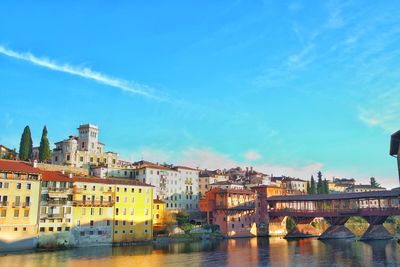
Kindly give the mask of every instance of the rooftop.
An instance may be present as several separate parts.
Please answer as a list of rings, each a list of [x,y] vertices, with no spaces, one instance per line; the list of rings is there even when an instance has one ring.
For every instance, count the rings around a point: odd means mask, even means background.
[[[27,173],[37,173],[37,174],[41,171],[37,168],[34,168],[32,163],[30,162],[19,161],[11,160],[0,160],[0,171],[12,172]]]

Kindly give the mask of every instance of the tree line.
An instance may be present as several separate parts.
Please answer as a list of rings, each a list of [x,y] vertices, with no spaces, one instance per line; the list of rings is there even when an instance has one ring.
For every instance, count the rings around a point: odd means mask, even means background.
[[[313,176],[312,175],[309,183],[307,183],[307,193],[311,195],[322,194],[329,194],[329,187],[328,182],[325,177],[325,179],[323,179],[321,171],[320,170],[317,174],[317,183],[315,180]]]
[[[32,156],[33,144],[31,133],[29,126],[26,126],[21,136],[20,144],[19,149],[19,159],[23,161],[27,161],[32,160]],[[48,138],[47,137],[48,132],[46,126],[44,126],[42,133],[39,149],[39,161],[42,162],[48,162],[51,158],[51,152]]]

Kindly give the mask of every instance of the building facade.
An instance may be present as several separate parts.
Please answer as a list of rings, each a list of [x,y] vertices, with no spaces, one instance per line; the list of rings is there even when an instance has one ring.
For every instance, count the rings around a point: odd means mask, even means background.
[[[221,232],[226,237],[249,237],[253,236],[264,235],[267,231],[265,218],[261,218],[260,213],[260,209],[261,205],[260,200],[255,192],[248,190],[227,189],[215,188],[206,193],[206,198],[201,200],[200,201],[200,210],[206,214],[208,224],[218,224]]]
[[[69,176],[61,172],[53,171],[41,171],[42,176],[41,189],[40,211],[39,220],[39,247],[54,247],[63,246],[68,247],[74,244],[74,240],[71,239],[72,221],[72,211],[73,207],[72,203],[73,197],[73,181]]]
[[[25,162],[6,160],[0,160],[0,251],[16,250],[31,249],[36,247],[38,242],[38,217],[40,193],[40,183],[41,175],[38,168],[33,164]]]
[[[79,125],[78,132],[78,136],[69,136],[69,138],[54,144],[57,146],[53,150],[51,160],[53,164],[69,165],[75,167],[83,167],[87,168],[90,166],[106,166],[113,167],[117,166],[118,160],[118,155],[113,152],[105,152],[105,145],[98,140],[99,130],[97,126],[90,124]]]

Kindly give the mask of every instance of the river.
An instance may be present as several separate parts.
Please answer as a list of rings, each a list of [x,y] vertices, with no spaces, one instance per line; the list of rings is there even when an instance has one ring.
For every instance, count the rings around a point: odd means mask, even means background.
[[[244,238],[215,241],[207,241],[188,243],[180,243],[161,245],[145,245],[130,247],[91,247],[52,252],[35,252],[11,254],[0,257],[0,267],[28,267],[67,266],[82,267],[89,266],[93,267],[126,266],[188,266],[192,267],[199,266],[324,266],[400,266],[400,246],[395,240],[365,242],[350,240],[338,240],[322,241],[312,238],[288,241],[280,238]]]

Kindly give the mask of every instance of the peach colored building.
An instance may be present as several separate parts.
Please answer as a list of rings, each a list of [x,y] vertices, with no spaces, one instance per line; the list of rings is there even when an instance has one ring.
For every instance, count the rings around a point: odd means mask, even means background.
[[[207,223],[219,225],[221,233],[227,237],[248,237],[260,235],[261,229],[265,227],[265,220],[260,217],[260,200],[255,192],[243,189],[232,189],[214,188],[206,193],[206,198],[200,201],[200,211],[207,213]]]

